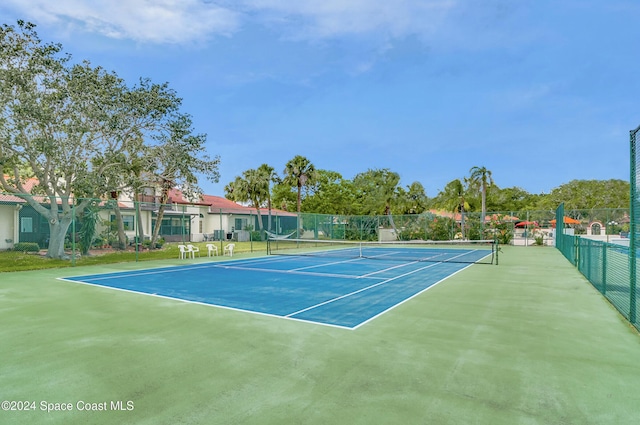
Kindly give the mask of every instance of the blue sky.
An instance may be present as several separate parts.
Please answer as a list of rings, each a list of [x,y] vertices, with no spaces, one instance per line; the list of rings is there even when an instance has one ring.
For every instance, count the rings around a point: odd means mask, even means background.
[[[192,115],[197,133],[207,133],[209,154],[221,156],[220,183],[200,182],[206,193],[223,196],[223,187],[245,170],[267,162],[281,174],[287,160],[303,154],[318,168],[336,171],[349,179],[369,169],[387,168],[400,174],[403,187],[419,180],[432,198],[451,180],[468,176],[471,166],[487,166],[499,187],[518,186],[532,193],[544,193],[574,179],[629,179],[629,131],[640,125],[640,2],[636,0],[195,0],[4,0],[0,6],[1,23],[15,25],[17,18],[33,22],[40,37],[47,42],[59,42],[78,61],[85,59],[115,72],[132,85],[145,76],[158,83],[168,82],[183,100],[183,111]]]

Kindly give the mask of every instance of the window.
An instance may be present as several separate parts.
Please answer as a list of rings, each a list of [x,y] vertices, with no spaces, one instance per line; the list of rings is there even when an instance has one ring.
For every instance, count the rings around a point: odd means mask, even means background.
[[[184,217],[179,216],[175,217],[164,217],[161,224],[160,231],[160,235],[166,236],[173,235],[186,235],[190,234],[190,222],[189,217]],[[155,217],[152,221],[152,227],[155,227],[156,220]]]
[[[23,233],[32,233],[33,231],[33,218],[31,217],[21,217],[20,220],[20,231]]]
[[[121,215],[125,231],[134,231],[135,229],[135,216],[133,215]],[[110,221],[114,223],[116,222],[116,217],[115,215],[111,215]]]

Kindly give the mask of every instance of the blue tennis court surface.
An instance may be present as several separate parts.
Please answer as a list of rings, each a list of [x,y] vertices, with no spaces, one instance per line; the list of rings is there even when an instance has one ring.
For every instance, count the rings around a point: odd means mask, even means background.
[[[204,262],[190,265],[93,275],[68,277],[61,280],[77,282],[256,313],[352,329],[356,328],[468,266],[470,264],[427,262],[403,262],[357,258],[353,259],[328,259],[313,257],[290,257],[268,256],[258,258],[218,262]]]

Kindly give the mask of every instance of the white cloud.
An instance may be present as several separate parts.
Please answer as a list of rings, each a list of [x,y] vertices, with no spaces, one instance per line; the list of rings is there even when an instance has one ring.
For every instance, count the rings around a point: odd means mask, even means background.
[[[426,35],[433,31],[446,16],[447,12],[456,5],[457,0],[251,0],[130,0],[123,1],[104,0],[5,0],[3,5],[19,11],[24,19],[42,23],[54,24],[102,34],[108,37],[134,40],[141,42],[178,44],[204,40],[214,35],[231,35],[244,25],[253,24],[264,25],[287,38],[302,40],[319,40],[347,35],[360,35],[387,38],[403,37],[409,35]]]
[[[5,7],[10,4],[21,14],[21,18],[39,23],[62,25],[90,32],[99,33],[111,38],[130,39],[140,42],[180,44],[206,39],[213,34],[229,35],[237,29],[239,24],[238,13],[218,5],[197,0],[128,0],[124,1],[98,0],[87,1],[83,0],[31,0],[27,3],[23,0],[5,0]]]
[[[311,0],[301,1],[279,0],[243,0],[247,9],[261,12],[260,18],[280,27],[293,38],[320,39],[348,35],[361,35],[380,33],[392,37],[401,37],[413,34],[427,34],[435,29],[451,8],[455,6],[457,0],[397,0],[391,1],[369,0]]]

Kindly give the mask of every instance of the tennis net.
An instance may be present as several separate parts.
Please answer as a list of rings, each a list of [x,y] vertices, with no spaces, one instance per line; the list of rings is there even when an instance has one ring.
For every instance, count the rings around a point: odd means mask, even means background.
[[[491,264],[498,263],[498,256],[497,242],[493,240],[415,241],[396,241],[382,242],[330,240],[290,239],[267,239],[267,251],[269,255],[317,256],[331,258],[361,258],[396,261],[441,262]]]

